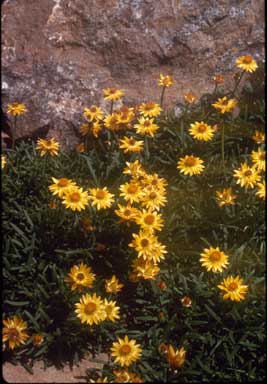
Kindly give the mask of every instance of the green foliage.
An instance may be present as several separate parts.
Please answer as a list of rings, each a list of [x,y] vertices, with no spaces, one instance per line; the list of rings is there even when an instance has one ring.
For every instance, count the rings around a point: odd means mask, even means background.
[[[264,116],[263,88],[257,85],[262,83],[262,72],[252,76],[239,101],[240,113],[236,118],[229,114],[224,117],[225,131],[225,175],[221,163],[221,148],[220,129],[212,141],[205,143],[193,139],[187,132],[191,122],[202,120],[211,125],[221,125],[222,119],[211,105],[224,92],[204,96],[200,102],[177,117],[171,112],[165,112],[157,119],[160,129],[153,139],[149,138],[144,155],[124,155],[114,140],[109,148],[104,138],[98,138],[85,153],[60,151],[57,157],[40,157],[33,144],[22,143],[16,150],[7,152],[7,164],[2,173],[3,276],[4,280],[3,303],[4,319],[18,313],[27,322],[30,334],[42,333],[45,341],[38,347],[32,345],[32,339],[28,340],[24,347],[4,352],[4,358],[23,362],[43,358],[47,364],[75,363],[86,353],[108,353],[117,336],[137,339],[143,350],[141,359],[130,368],[147,381],[198,382],[251,381],[264,379],[265,345],[264,259],[265,251],[264,201],[255,195],[256,189],[246,190],[237,186],[232,172],[244,161],[250,161],[250,153],[258,147],[251,138],[255,129],[263,132]],[[52,184],[51,177],[72,179],[85,189],[104,185],[118,198],[120,185],[129,179],[122,173],[126,161],[133,161],[140,158],[147,173],[155,172],[168,180],[168,205],[163,209],[164,229],[158,236],[169,252],[166,259],[160,263],[160,274],[156,281],[144,280],[133,283],[129,281],[128,275],[135,252],[127,246],[138,227],[122,225],[114,213],[114,207],[99,212],[90,207],[79,213],[68,210],[49,192],[48,186]],[[96,276],[94,287],[83,292],[95,292],[105,298],[104,280],[115,274],[124,285],[123,291],[111,298],[120,306],[121,319],[116,323],[106,322],[90,327],[81,323],[74,312],[74,306],[82,295],[76,291],[72,292],[64,281],[72,266],[81,262],[90,265]],[[242,276],[249,289],[246,299],[241,302],[223,301],[217,285],[230,274]],[[222,273],[207,272],[200,264],[199,255],[206,246],[218,246],[229,256],[230,264]],[[166,357],[158,351],[161,343],[172,344],[176,349],[183,345],[187,352],[185,364],[178,372],[169,371]],[[193,177],[183,175],[176,169],[178,158],[193,154],[204,160],[205,172]],[[228,207],[219,207],[216,201],[216,191],[232,186],[237,195],[236,205]],[[94,231],[84,232],[79,221],[85,217],[91,218]],[[103,376],[112,377],[112,364],[104,364]],[[180,303],[183,296],[191,297],[192,306],[187,308]],[[164,291],[158,287],[159,281],[165,281],[167,286]],[[52,200],[57,203],[56,210],[47,206]],[[123,135],[133,134],[124,130]]]

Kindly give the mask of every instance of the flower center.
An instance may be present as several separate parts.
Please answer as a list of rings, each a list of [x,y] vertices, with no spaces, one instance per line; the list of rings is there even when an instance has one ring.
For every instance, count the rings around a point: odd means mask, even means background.
[[[90,111],[94,113],[97,112],[97,108],[94,106],[93,105],[90,109]]]
[[[104,199],[106,194],[105,193],[104,191],[100,190],[96,192],[96,198],[100,200]]]
[[[18,330],[15,328],[11,328],[10,330],[9,328],[9,332],[8,335],[9,333],[9,338],[12,340],[14,340],[18,338],[19,334]]]
[[[131,210],[127,209],[124,211],[124,215],[126,216],[130,216],[131,214]]]
[[[84,274],[82,273],[78,273],[76,277],[79,281],[82,281],[84,278]]]
[[[137,192],[138,188],[138,186],[134,184],[131,184],[128,188],[128,193],[133,194]]]
[[[221,257],[221,253],[218,251],[213,251],[210,256],[210,260],[213,261],[219,261]]]
[[[151,124],[149,120],[146,120],[143,124],[144,127],[149,127]]]
[[[207,129],[206,125],[202,124],[201,123],[198,127],[198,131],[201,133],[204,133]]]
[[[117,122],[117,118],[118,117],[114,116],[110,119],[110,122],[109,120],[110,125],[116,125],[118,121]]]
[[[73,202],[78,202],[80,199],[80,194],[77,192],[73,192],[75,193],[71,193],[70,196],[70,200]]]
[[[236,282],[231,282],[228,287],[229,290],[232,291],[236,290],[236,289],[238,286]]]
[[[243,61],[244,63],[249,64],[252,62],[252,57],[249,55],[245,56],[244,55]]]
[[[142,239],[141,242],[141,246],[143,247],[147,247],[149,244],[149,240],[147,239]]]
[[[250,170],[248,170],[244,172],[244,176],[246,176],[247,177],[252,175],[252,171]]]
[[[185,161],[185,165],[191,167],[196,165],[196,161],[195,157],[191,156],[189,156]]]
[[[91,303],[86,304],[84,310],[85,314],[91,315],[89,314],[91,314],[95,311],[97,307],[96,308],[96,304],[91,302]]]
[[[106,305],[105,310],[108,315],[110,315],[112,312],[112,306],[109,304],[110,305]]]
[[[120,349],[120,354],[123,355],[128,355],[131,351],[131,347],[127,344],[125,345],[123,345]]]
[[[153,215],[149,214],[150,215],[146,215],[144,219],[145,224],[150,225],[152,225],[154,223],[155,219],[155,217]]]
[[[261,160],[265,160],[265,153],[261,153],[259,156],[260,161]]]
[[[155,106],[156,105],[152,102],[147,102],[144,106],[144,110],[150,110],[154,108]]]
[[[134,146],[136,143],[137,142],[133,139],[131,139],[128,141],[129,145]]]
[[[151,192],[149,196],[150,199],[155,199],[157,196],[158,195],[154,192]]]
[[[110,88],[109,91],[110,94],[112,94],[116,93],[116,89],[114,88]]]
[[[68,179],[64,178],[60,178],[62,179],[59,179],[58,184],[58,186],[62,187],[66,187],[68,184]]]

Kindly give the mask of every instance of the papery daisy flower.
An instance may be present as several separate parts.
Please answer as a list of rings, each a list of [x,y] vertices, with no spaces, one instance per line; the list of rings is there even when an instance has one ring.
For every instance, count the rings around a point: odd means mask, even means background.
[[[118,203],[118,208],[119,209],[115,210],[116,215],[118,216],[125,221],[135,221],[136,216],[138,215],[139,211],[137,208],[130,206],[132,205],[123,206],[119,204]]]
[[[134,248],[137,252],[138,253],[138,257],[144,257],[146,260],[146,256],[151,254],[154,250],[155,246],[155,244],[157,241],[157,237],[150,233],[142,231],[141,230],[138,234],[132,233],[133,239],[131,243],[129,243],[129,247],[130,247]]]
[[[142,207],[143,205],[146,209],[150,209],[159,211],[161,208],[162,207],[166,205],[167,201],[166,196],[165,198],[164,192],[160,191],[157,191],[149,188],[144,190],[144,194],[141,201]]]
[[[159,177],[159,175],[155,173],[153,174],[145,174],[145,177],[143,181],[144,186],[145,184],[146,190],[155,191],[157,191],[161,193],[165,193],[165,188],[167,185],[167,181],[163,178]]]
[[[71,180],[72,179],[63,178],[57,179],[53,177],[52,176],[52,181],[55,183],[48,187],[52,194],[61,198],[67,190],[71,187],[76,187],[76,183]]]
[[[97,138],[99,137],[99,133],[101,132],[102,128],[102,126],[99,121],[96,121],[92,123],[91,130],[94,137]]]
[[[6,156],[5,155],[1,155],[1,169],[4,169],[6,165]]]
[[[174,369],[181,368],[185,361],[186,356],[186,352],[184,348],[182,347],[179,349],[178,349],[175,351],[172,345],[169,345],[167,351],[166,357],[169,364],[170,368],[174,370]]]
[[[218,272],[222,272],[224,267],[225,269],[229,263],[228,258],[228,257],[224,252],[220,251],[219,247],[215,248],[211,247],[209,248],[205,248],[203,252],[201,253],[201,257],[200,259],[201,265],[207,269],[207,271]]]
[[[211,105],[215,108],[221,113],[223,114],[227,112],[231,112],[237,105],[237,100],[233,98],[234,99],[227,99],[226,95],[222,98],[218,98],[218,100],[214,103]]]
[[[86,123],[83,123],[80,128],[80,132],[83,136],[87,136],[85,135],[89,134],[90,130],[90,125]]]
[[[226,278],[218,286],[218,288],[222,290],[224,292],[223,296],[223,300],[225,300],[230,299],[230,300],[239,302],[243,300],[244,300],[248,290],[248,286],[247,285],[243,285],[243,280],[240,276],[232,277],[234,276],[230,276]]]
[[[216,199],[219,205],[220,206],[229,205],[233,205],[235,204],[235,200],[237,196],[233,193],[232,188],[225,188],[221,191],[216,191]]]
[[[119,315],[120,308],[118,307],[116,307],[116,302],[114,301],[109,301],[106,299],[104,299],[104,309],[106,313],[106,320],[110,320],[110,321],[114,322],[120,318],[120,313]]]
[[[266,194],[266,190],[265,181],[261,182],[263,183],[257,183],[258,191],[257,190],[256,195],[260,197],[260,198],[265,200]]]
[[[13,350],[16,347],[22,345],[20,344],[25,344],[25,342],[29,337],[29,335],[25,332],[24,332],[27,328],[28,324],[24,321],[23,321],[21,317],[15,315],[15,316],[3,320],[3,324],[2,335],[3,342],[7,342],[8,340],[8,345],[9,349]]]
[[[190,105],[191,104],[195,102],[197,98],[196,95],[192,94],[194,93],[188,92],[190,93],[184,94],[184,98],[186,102],[187,101]]]
[[[120,126],[119,115],[117,113],[113,113],[108,115],[107,115],[104,120],[105,126],[108,129],[112,131],[116,131],[119,130]]]
[[[173,77],[169,75],[165,75],[165,76],[162,74],[160,74],[160,77],[158,83],[159,86],[165,87],[167,88],[173,85]]]
[[[190,297],[188,296],[184,296],[181,300],[182,306],[187,307],[191,307],[192,305],[192,301]]]
[[[94,293],[93,295],[86,294],[84,295],[80,298],[80,302],[75,304],[76,310],[75,308],[75,312],[82,323],[86,323],[90,325],[97,324],[105,320],[106,316],[105,307],[104,309],[104,304],[101,298]]]
[[[260,144],[264,142],[265,140],[265,135],[264,133],[257,130],[256,129],[252,137],[252,139],[258,144]]]
[[[251,55],[247,55],[243,56],[240,56],[240,57],[236,59],[236,66],[241,69],[247,72],[254,72],[258,67],[257,63],[256,62]]]
[[[94,105],[89,108],[85,108],[83,114],[83,116],[87,118],[89,121],[98,120],[102,118],[104,114],[104,113],[101,108]]]
[[[236,170],[234,170],[234,177],[237,178],[236,184],[240,184],[241,187],[252,188],[255,186],[260,179],[259,171],[254,167],[249,167],[247,163],[242,163],[240,167]]]
[[[142,378],[135,373],[131,372],[126,369],[122,370],[114,370],[113,373],[115,377],[115,382],[118,383],[143,383],[144,381]]]
[[[137,160],[133,162],[126,162],[126,166],[123,171],[123,174],[125,174],[129,175],[134,178],[138,177],[138,176],[146,174],[142,166],[139,161],[140,160]]]
[[[117,113],[119,124],[126,125],[124,124],[128,124],[134,119],[135,115],[135,114],[132,107],[122,106],[118,112],[117,110]]]
[[[105,282],[105,289],[107,293],[116,293],[120,292],[124,285],[125,284],[121,284],[115,275],[111,275],[113,276],[109,279],[106,279]]]
[[[136,219],[136,223],[141,226],[141,228],[145,231],[152,233],[155,231],[160,231],[162,228],[163,224],[163,220],[161,216],[162,215],[157,212],[153,211],[149,209],[150,210],[142,210]]]
[[[60,147],[59,143],[54,140],[54,138],[52,138],[47,140],[43,139],[38,139],[36,148],[40,151],[40,155],[43,156],[47,154],[51,154],[49,155],[54,156],[58,155],[59,145]]]
[[[95,279],[95,274],[92,273],[92,269],[88,266],[83,263],[78,264],[80,265],[75,265],[71,268],[70,272],[66,278],[64,280],[65,282],[70,283],[71,287],[71,291],[78,290],[80,290],[85,287],[87,288],[91,288]]]
[[[89,189],[89,198],[91,202],[91,204],[97,208],[98,210],[103,209],[109,208],[112,204],[114,201],[114,194],[111,194],[107,189],[107,187],[103,187],[105,188],[93,188]]]
[[[143,141],[138,141],[136,140],[132,137],[129,138],[125,136],[123,139],[120,139],[120,143],[119,147],[121,150],[122,148],[124,153],[130,153],[139,152],[143,151],[143,147],[144,143]]]
[[[145,280],[155,280],[160,272],[160,268],[158,266],[156,262],[155,262],[151,259],[146,259],[146,261],[143,257],[139,257],[139,258],[134,259],[132,265],[133,270],[133,274],[135,274],[137,278],[141,278]]]
[[[32,339],[34,347],[35,346],[39,346],[43,343],[44,339],[44,336],[40,334],[34,334]]]
[[[190,175],[190,176],[202,173],[204,169],[203,160],[202,160],[198,157],[191,155],[190,156],[186,155],[185,157],[179,159],[177,166],[177,169],[181,171],[180,172],[185,174],[186,175]]]
[[[139,110],[141,114],[145,117],[155,117],[159,115],[162,111],[162,108],[157,104],[153,102],[149,101],[150,102],[143,103],[140,105]]]
[[[192,135],[194,139],[200,140],[203,141],[208,141],[212,139],[214,135],[214,131],[212,127],[202,121],[201,122],[197,122],[190,124],[191,128],[189,130],[190,135]]]
[[[138,119],[138,123],[134,125],[134,129],[135,128],[137,133],[143,135],[149,135],[152,137],[154,137],[155,132],[159,129],[159,126],[158,125],[154,123],[154,119],[153,118],[151,119],[143,117],[142,117]]]
[[[128,336],[126,335],[124,339],[120,338],[117,338],[119,342],[113,342],[111,350],[111,355],[116,358],[115,359],[115,363],[117,363],[121,365],[122,366],[129,366],[134,362],[138,360],[139,360],[142,350],[141,346],[138,344],[136,344],[136,340],[132,339],[133,340],[129,340]]]
[[[251,157],[256,169],[260,171],[265,171],[266,167],[266,163],[265,159],[266,155],[265,151],[262,151],[261,148],[258,148],[258,151],[252,151]]]
[[[74,211],[80,211],[85,209],[88,204],[89,197],[87,191],[83,191],[83,190],[84,189],[73,186],[75,187],[72,187],[68,188],[62,197],[63,201],[62,202],[66,207]]]
[[[138,203],[141,200],[143,192],[140,186],[137,182],[129,182],[131,183],[126,183],[121,185],[119,188],[120,192],[121,190],[120,196],[122,196],[125,200],[131,204],[135,203],[134,202]]]
[[[13,116],[18,116],[23,114],[27,112],[27,110],[24,104],[22,103],[14,103],[12,104],[8,104],[7,107],[7,113],[12,115]]]
[[[107,377],[99,377],[95,380],[96,379],[89,379],[89,383],[109,383],[109,381]]]
[[[213,81],[217,84],[223,84],[225,80],[223,75],[216,75],[213,77]]]
[[[104,98],[105,100],[114,101],[118,100],[124,96],[124,92],[121,90],[114,88],[106,88],[108,89],[104,89],[103,92],[105,96]]]

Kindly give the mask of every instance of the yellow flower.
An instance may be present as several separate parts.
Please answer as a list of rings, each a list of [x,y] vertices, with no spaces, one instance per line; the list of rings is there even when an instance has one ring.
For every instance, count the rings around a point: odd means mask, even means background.
[[[258,172],[255,168],[256,167],[249,167],[247,163],[242,163],[239,169],[235,170],[234,171],[234,175],[237,179],[236,183],[241,185],[241,187],[252,188],[255,186],[260,179],[260,176]]]
[[[187,102],[191,104],[195,102],[197,98],[193,93],[189,92],[190,93],[184,94],[184,98]]]
[[[201,253],[201,257],[200,259],[201,265],[205,267],[208,271],[212,270],[212,272],[222,272],[223,268],[226,268],[229,263],[228,261],[228,257],[224,252],[220,251],[219,247],[215,248],[211,247],[209,248],[205,248],[203,253]]]
[[[145,232],[141,230],[138,234],[133,234],[133,241],[128,246],[134,248],[137,252],[138,253],[138,257],[142,257],[144,260],[149,259],[147,260],[152,260],[156,263],[165,258],[164,254],[168,252],[165,250],[165,246],[158,242],[158,241],[157,237],[152,234],[145,231]]]
[[[185,361],[186,353],[185,349],[182,347],[179,349],[178,349],[175,351],[172,345],[169,345],[167,351],[167,355],[166,355],[170,368],[173,369],[181,368]]]
[[[129,175],[134,178],[138,177],[138,176],[146,174],[142,166],[139,161],[140,160],[137,160],[133,162],[126,162],[126,166],[123,171],[123,174],[125,174]]]
[[[85,136],[90,132],[90,128],[89,124],[85,123],[83,123],[80,128],[80,133],[84,136]]]
[[[256,62],[251,55],[247,55],[243,56],[240,56],[240,57],[236,59],[236,66],[241,69],[247,72],[254,72],[258,67],[257,63]]]
[[[111,275],[113,276],[109,279],[106,279],[105,282],[105,289],[107,293],[116,293],[120,292],[124,285],[120,283],[118,279],[117,279],[115,275]]]
[[[235,200],[237,196],[233,193],[232,188],[226,188],[221,191],[216,191],[216,198],[219,205],[220,206],[229,205],[233,205],[235,204]]]
[[[106,314],[104,304],[101,298],[94,293],[93,295],[86,294],[84,295],[80,298],[80,302],[75,304],[76,307],[75,312],[82,323],[86,323],[90,325],[95,324],[97,324],[105,320],[106,316]]]
[[[265,135],[264,133],[257,130],[254,132],[254,136],[253,134],[252,139],[258,144],[260,144],[264,142],[265,140]]]
[[[227,99],[226,95],[222,98],[218,98],[218,100],[214,103],[211,105],[215,108],[221,113],[224,114],[225,112],[229,112],[233,110],[237,105],[237,100],[235,99]]]
[[[106,88],[108,89],[104,89],[103,92],[105,96],[104,98],[105,100],[114,101],[119,100],[123,95],[124,97],[124,92],[121,90],[120,90],[113,88]]]
[[[117,110],[117,113],[119,124],[123,125],[128,124],[134,119],[135,115],[132,107],[122,106],[118,112]]]
[[[194,138],[198,140],[208,141],[212,139],[214,135],[214,131],[212,127],[202,121],[200,122],[195,122],[194,124],[190,124],[191,128],[190,127],[189,132],[193,137]]]
[[[76,210],[80,211],[84,209],[85,209],[88,204],[88,200],[89,198],[88,193],[81,188],[75,187],[75,186],[68,189],[63,196],[63,200],[62,203],[67,207],[65,208],[69,208],[74,211]]]
[[[164,192],[160,191],[156,191],[153,187],[151,191],[150,188],[148,188],[144,190],[144,195],[143,195],[141,204],[147,209],[150,209],[159,211],[161,207],[165,206],[167,202],[167,200],[165,196],[164,197]]]
[[[153,118],[151,119],[142,117],[138,119],[138,124],[135,124],[134,127],[136,128],[136,132],[139,134],[144,135],[148,134],[149,135],[152,137],[154,137],[154,133],[159,129],[159,126],[158,125],[154,123],[154,119]]]
[[[87,118],[89,121],[98,120],[102,118],[104,113],[103,112],[101,108],[94,105],[89,108],[85,108],[83,114],[83,116]]]
[[[139,212],[138,209],[129,205],[125,206],[118,204],[118,208],[120,209],[115,210],[116,215],[126,221],[134,221],[136,217]]]
[[[55,179],[57,178],[52,177],[52,181],[55,183],[48,187],[52,194],[61,198],[63,197],[63,196],[70,187],[75,187],[76,185],[76,183],[69,179],[65,178]]]
[[[143,257],[139,257],[135,259],[134,258],[132,265],[133,269],[133,273],[135,274],[137,278],[142,278],[146,280],[150,279],[155,280],[160,270],[156,262],[155,262],[151,259],[146,259],[146,261]]]
[[[33,337],[33,342],[34,346],[39,346],[43,343],[44,339],[43,335],[39,334],[34,334]]]
[[[43,156],[47,154],[51,154],[49,155],[54,156],[58,155],[59,145],[59,143],[57,142],[52,138],[47,140],[43,139],[39,139],[37,142],[37,149],[40,151],[40,155]]]
[[[222,75],[215,75],[213,78],[214,82],[217,84],[223,84],[225,80],[224,81],[224,76]]]
[[[261,148],[258,148],[258,151],[252,151],[251,157],[256,169],[260,171],[265,171],[266,168],[265,163],[265,159],[266,155],[265,151],[262,151]]]
[[[150,209],[148,210],[142,210],[136,219],[136,223],[141,226],[142,229],[147,232],[152,233],[155,231],[160,231],[163,225],[163,221],[161,216],[162,215]]]
[[[159,115],[161,113],[162,109],[159,105],[153,102],[149,101],[149,102],[144,103],[143,102],[139,108],[140,113],[144,116],[147,117],[155,117]]]
[[[124,197],[125,200],[131,204],[132,204],[135,202],[137,202],[138,203],[142,197],[142,190],[139,184],[135,182],[129,182],[131,183],[126,183],[121,185],[119,188],[120,192],[121,190],[120,196]]]
[[[113,342],[113,344],[111,350],[111,355],[116,358],[115,359],[115,363],[119,363],[122,366],[128,366],[139,359],[142,352],[141,346],[138,344],[136,344],[136,340],[129,340],[127,334],[124,339],[118,338],[118,342]]]
[[[230,300],[239,302],[245,299],[245,295],[246,295],[248,290],[248,286],[244,285],[243,284],[243,280],[240,276],[232,277],[234,276],[230,276],[226,278],[218,286],[222,291],[227,292],[223,294],[223,300],[225,300],[230,299]]]
[[[154,173],[155,174],[149,174],[145,175],[145,177],[143,183],[146,187],[146,190],[157,191],[161,193],[164,193],[165,191],[165,187],[167,186],[167,182],[164,178],[160,178],[158,174]]]
[[[6,165],[6,156],[5,155],[1,155],[1,169],[4,169]]]
[[[198,157],[191,155],[190,156],[186,155],[184,158],[180,158],[177,165],[177,169],[181,171],[180,172],[186,174],[184,175],[188,175],[189,173],[190,176],[202,173],[204,169],[203,160],[202,160]]]
[[[108,191],[106,187],[102,188],[93,188],[89,189],[89,198],[91,202],[91,204],[97,208],[98,210],[103,209],[109,208],[112,204],[114,201],[114,194],[112,194]]]
[[[92,125],[91,130],[94,137],[98,138],[99,136],[99,134],[102,129],[102,127],[100,123],[98,122],[100,121],[96,121],[92,123]]]
[[[112,131],[116,131],[119,130],[120,126],[119,115],[117,113],[113,113],[108,115],[107,115],[104,120],[105,126],[108,129]]]
[[[24,104],[22,103],[15,103],[11,104],[8,104],[7,107],[7,113],[12,115],[13,116],[17,116],[23,114],[27,112],[27,110]]]
[[[173,77],[169,75],[165,75],[165,76],[162,74],[160,74],[160,78],[158,82],[158,85],[163,87],[167,87],[167,88],[173,85]]]
[[[131,372],[126,369],[122,370],[114,370],[113,373],[115,377],[115,382],[118,383],[142,383],[145,381],[135,373]]]
[[[20,346],[21,344],[25,344],[25,340],[29,339],[29,335],[23,330],[27,329],[27,323],[20,318],[20,317],[15,315],[13,318],[8,318],[2,321],[4,326],[2,330],[3,336],[3,342],[4,342],[8,341],[8,345],[9,349],[13,350],[16,346]]]
[[[122,151],[125,153],[131,152],[129,153],[136,152],[141,152],[143,149],[144,142],[142,141],[138,141],[136,140],[132,137],[129,138],[125,136],[123,139],[120,139],[120,144],[119,148],[124,150]]]
[[[64,281],[71,284],[71,291],[74,291],[75,289],[80,290],[84,287],[89,288],[91,288],[95,279],[95,274],[92,273],[91,267],[88,266],[82,263],[78,264],[80,265],[74,265],[71,269],[69,274],[67,275],[69,276],[64,279]]]
[[[104,299],[104,307],[106,314],[106,320],[110,320],[113,322],[114,322],[121,317],[120,316],[119,314],[120,308],[118,307],[116,307],[116,302],[114,301],[109,301],[106,299]]]
[[[260,198],[265,200],[266,194],[265,181],[261,182],[263,183],[257,183],[258,191],[257,190],[256,195],[260,197]]]
[[[85,152],[85,147],[84,143],[79,143],[81,144],[77,144],[75,148],[78,153],[82,153]]]
[[[107,377],[102,378],[100,377],[96,379],[97,380],[91,379],[88,381],[91,383],[107,383],[109,382]]]

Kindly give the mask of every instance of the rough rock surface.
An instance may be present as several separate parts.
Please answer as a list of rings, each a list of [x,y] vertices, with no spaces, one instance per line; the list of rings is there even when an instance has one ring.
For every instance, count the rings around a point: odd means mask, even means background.
[[[215,73],[223,73],[232,78],[232,71],[236,57],[245,54],[251,54],[258,60],[262,60],[264,53],[264,0],[5,0],[2,6],[2,98],[5,109],[6,104],[17,101],[26,103],[29,112],[20,119],[19,135],[29,134],[44,126],[50,126],[49,136],[54,136],[66,145],[75,144],[73,126],[79,127],[82,120],[82,112],[85,107],[95,103],[105,106],[102,96],[102,89],[113,86],[126,90],[125,104],[136,104],[146,100],[158,101],[160,93],[157,82],[160,73],[174,75],[175,85],[167,91],[166,102],[169,107],[173,106],[182,99],[184,93],[191,91],[200,96],[214,87],[211,78]]]

